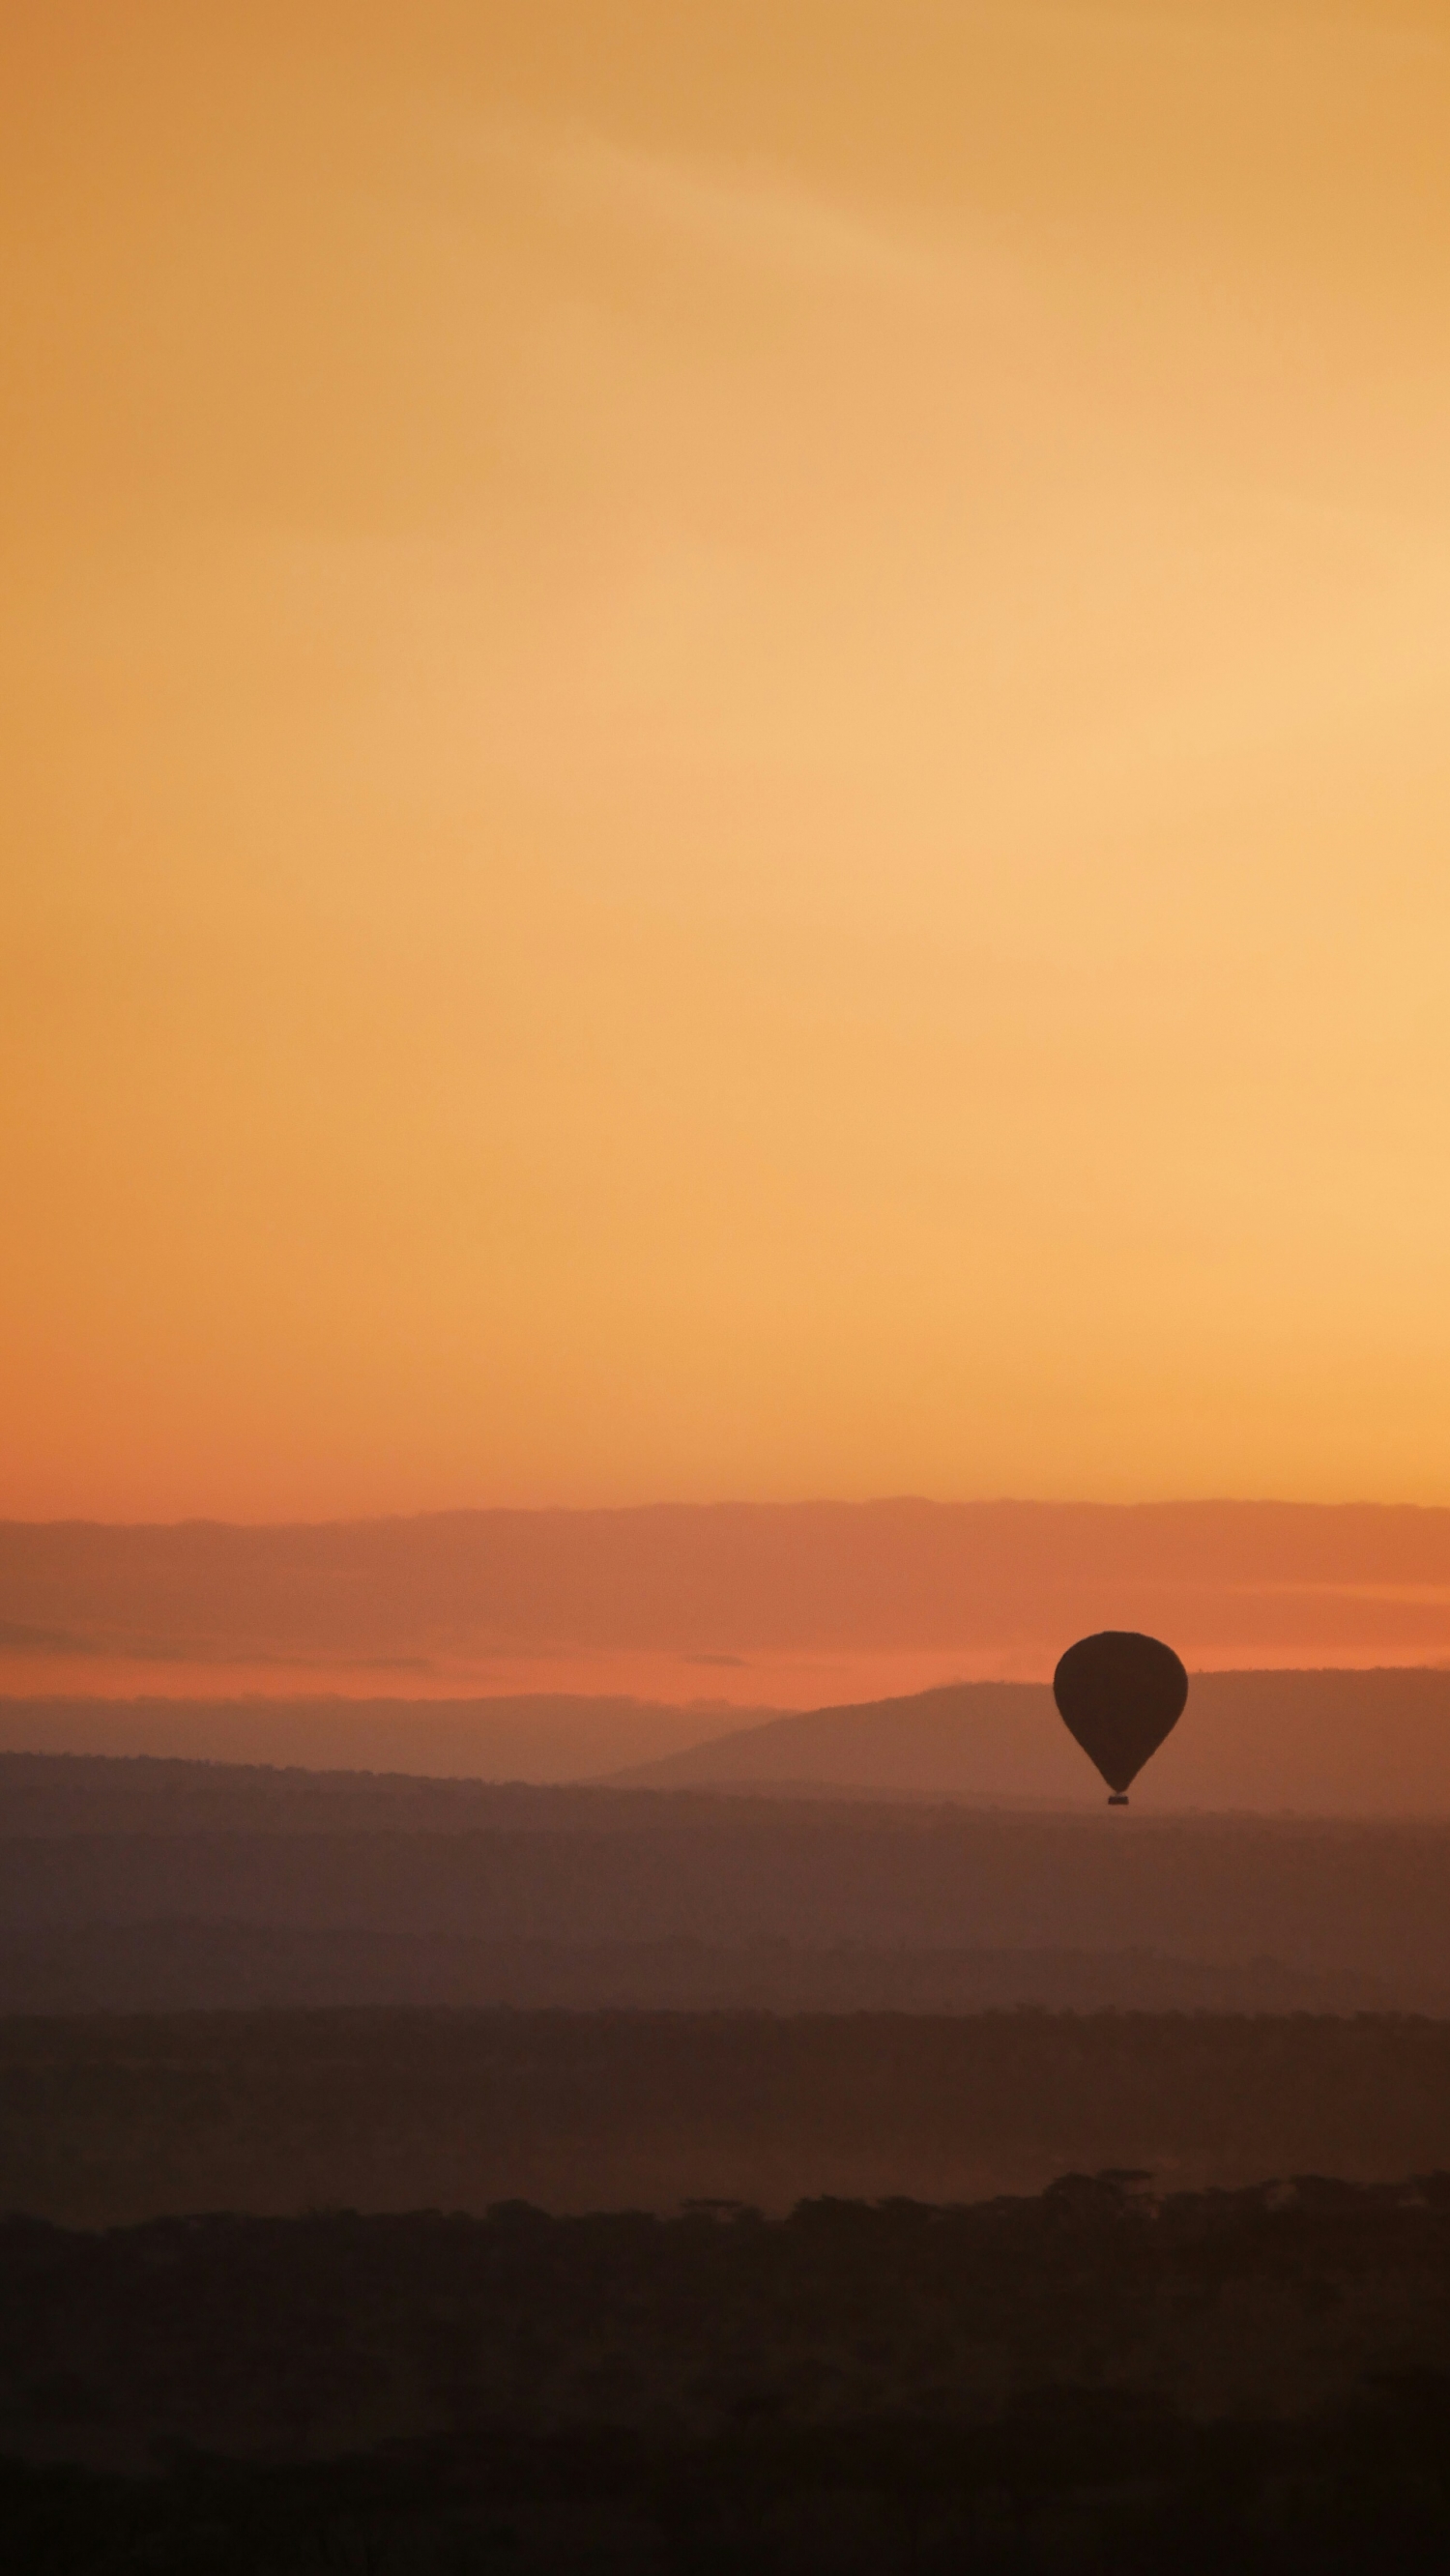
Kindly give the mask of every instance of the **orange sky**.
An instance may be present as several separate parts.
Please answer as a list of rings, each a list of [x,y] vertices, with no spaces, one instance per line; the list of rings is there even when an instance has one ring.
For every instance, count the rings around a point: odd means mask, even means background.
[[[1402,0],[652,0],[0,1],[0,188],[7,348],[0,432],[2,1512],[315,1514],[477,1503],[876,1493],[1450,1498],[1450,9]]]

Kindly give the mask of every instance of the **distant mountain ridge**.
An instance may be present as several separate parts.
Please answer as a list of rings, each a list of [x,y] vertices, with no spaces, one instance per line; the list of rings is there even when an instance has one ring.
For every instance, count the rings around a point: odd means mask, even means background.
[[[1193,1675],[1186,1713],[1132,1790],[1133,1800],[1156,1811],[1196,1808],[1352,1816],[1450,1816],[1450,1671],[1434,1668],[1393,1668],[1369,1671],[1225,1672]],[[1062,1726],[1046,1684],[973,1681],[898,1699],[789,1713],[614,1774],[619,1786],[868,1792],[1082,1806],[1105,1795],[1091,1766]]]
[[[698,1741],[724,1722],[719,1705],[687,1707],[623,1696],[539,1694],[438,1698],[269,1695],[127,1697],[50,1695],[0,1697],[0,1754],[50,1754],[100,1758],[134,1756],[305,1771],[314,1775],[369,1772],[446,1780],[560,1783],[593,1777],[630,1762],[648,1761]]]
[[[730,1729],[671,1755],[619,1770],[611,1779],[617,1787],[765,1789],[873,1792],[893,1795],[1033,1798],[1074,1802],[1091,1776],[1077,1747],[1056,1741],[1062,1732],[1048,1685],[1016,1682],[962,1682],[915,1694],[791,1713]]]
[[[347,1772],[467,1782],[808,1795],[832,1799],[948,1799],[999,1806],[1092,1809],[1105,1794],[1092,1767],[1060,1724],[1046,1683],[979,1681],[801,1711],[755,1710],[744,1724],[720,1707],[577,1695],[455,1699],[241,1698],[0,1698],[0,1754],[151,1757],[284,1768],[314,1777]],[[1353,1817],[1450,1817],[1450,1670],[1393,1666],[1383,1669],[1195,1673],[1183,1719],[1133,1787],[1134,1806],[1158,1812],[1192,1809]]]

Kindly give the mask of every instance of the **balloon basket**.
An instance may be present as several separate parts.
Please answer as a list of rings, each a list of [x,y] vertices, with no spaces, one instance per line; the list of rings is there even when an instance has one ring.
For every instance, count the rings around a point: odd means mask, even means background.
[[[1114,1792],[1109,1795],[1107,1802],[1110,1807],[1122,1806],[1126,1807],[1129,1803],[1127,1793]]]

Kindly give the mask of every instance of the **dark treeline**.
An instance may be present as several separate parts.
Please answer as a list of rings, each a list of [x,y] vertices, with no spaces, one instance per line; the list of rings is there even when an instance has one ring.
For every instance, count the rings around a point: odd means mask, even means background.
[[[1195,2419],[1138,2392],[1040,2389],[987,2424],[876,2419],[819,2427],[754,2424],[701,2440],[591,2428],[543,2438],[495,2428],[397,2443],[334,2461],[275,2465],[186,2456],[145,2477],[0,2460],[0,2522],[13,2565],[48,2576],[422,2576],[964,2576],[1324,2576],[1442,2576],[1450,2551],[1444,2460],[1450,2451],[1450,2396],[1443,2380],[1406,2377],[1296,2419]]]
[[[395,2435],[500,2423],[540,2436],[601,2424],[701,2437],[750,2421],[818,2426],[887,2416],[986,2421],[1040,2387],[1154,2389],[1162,2401],[1200,2415],[1297,2412],[1350,2397],[1381,2371],[1450,2372],[1450,2174],[1370,2188],[1305,2176],[1233,2192],[1157,2195],[1137,2173],[1060,2177],[1041,2195],[954,2206],[812,2199],[775,2222],[742,2204],[715,2201],[665,2218],[635,2211],[557,2218],[519,2201],[481,2215],[319,2213],[281,2221],[215,2214],[90,2234],[16,2218],[0,2222],[0,2423],[9,2452],[136,2467],[177,2446],[256,2457],[322,2457]]]
[[[350,2566],[388,2576],[485,2569],[808,2570],[934,2576],[936,2571],[1375,2570],[1442,2567],[1450,2537],[1450,2176],[1372,2192],[1310,2179],[1231,2194],[1149,2196],[1131,2174],[1065,2178],[1039,2198],[956,2208],[811,2202],[775,2225],[744,2209],[554,2220],[518,2204],[487,2216],[174,2221],[92,2237],[16,2220],[0,2228],[0,2509],[13,2562],[61,2576],[120,2566],[234,2576]]]
[[[1034,2190],[1065,2168],[1142,2167],[1174,2182],[1239,2184],[1268,2173],[1319,2170],[1367,2180],[1450,2165],[1450,2024],[1415,2018],[1005,2013],[972,2016],[373,2011],[8,2019],[0,2023],[0,2207],[85,2225],[220,2208],[274,2214],[339,2204],[379,2212],[429,2206],[476,2211],[517,2196],[563,2211],[632,2206],[665,2211],[692,2197],[739,2197],[779,2211],[807,2194],[957,2200],[1000,2189]]]
[[[709,1944],[689,1938],[586,1944],[238,1923],[181,1921],[44,1926],[0,1936],[0,2014],[415,2007],[610,2010],[971,2013],[1026,2005],[1061,2011],[1359,2012],[1387,2010],[1410,2000],[1440,2018],[1450,2012],[1450,1993],[1432,1983],[1295,1969],[1267,1957],[1242,1963],[1187,1960],[1148,1951],[961,1950],[769,1941]]]

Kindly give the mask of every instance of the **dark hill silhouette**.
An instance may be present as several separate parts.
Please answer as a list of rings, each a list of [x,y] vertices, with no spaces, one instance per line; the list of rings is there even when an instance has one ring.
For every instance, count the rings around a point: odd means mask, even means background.
[[[1450,2014],[1450,1831],[1444,1823],[1136,1813],[1127,1837],[1096,1801],[1074,1811],[936,1798],[531,1784],[86,1756],[0,1753],[0,2011],[54,2011],[393,2004],[941,2012],[1005,2005],[1353,2012],[1391,2008]]]
[[[901,1697],[796,1712],[731,1729],[670,1756],[622,1769],[612,1777],[620,1787],[709,1788],[832,1796],[840,1792],[1070,1804],[1096,1777],[1062,1728],[1047,1684],[973,1681]]]
[[[1279,1963],[1262,1991],[1288,2001],[1280,1976],[1336,1980],[1336,1998],[1441,2010],[1450,1981],[1450,1825],[1445,1821],[1108,1812],[1097,1797],[1074,1812],[923,1800],[788,1800],[701,1789],[672,1792],[207,1773],[206,1766],[40,1762],[0,1763],[0,1983],[10,1997],[270,1996],[455,1998],[650,1992],[623,1954],[656,1952],[656,1992],[799,2001],[953,1993],[1090,1995],[1052,1971],[1028,1986],[961,1965],[967,1953],[1087,1954],[1115,1961],[1097,1995],[1165,1994],[1156,1967],[1125,1987],[1123,1954],[1239,1971]],[[665,1958],[673,1944],[734,1958],[730,1975],[703,1957],[681,1972]],[[113,1980],[124,1951],[139,1981]],[[762,1977],[755,1953],[783,1944]],[[870,1952],[895,1961],[886,1983]]]
[[[1438,1669],[1195,1674],[1184,1718],[1134,1786],[1135,1801],[1164,1810],[1190,1808],[1353,1816],[1450,1815],[1450,1672]],[[1101,1783],[1058,1719],[1048,1685],[975,1682],[899,1699],[815,1710],[735,1729],[671,1756],[617,1773],[621,1785],[859,1792],[1079,1805],[1102,1803]]]

